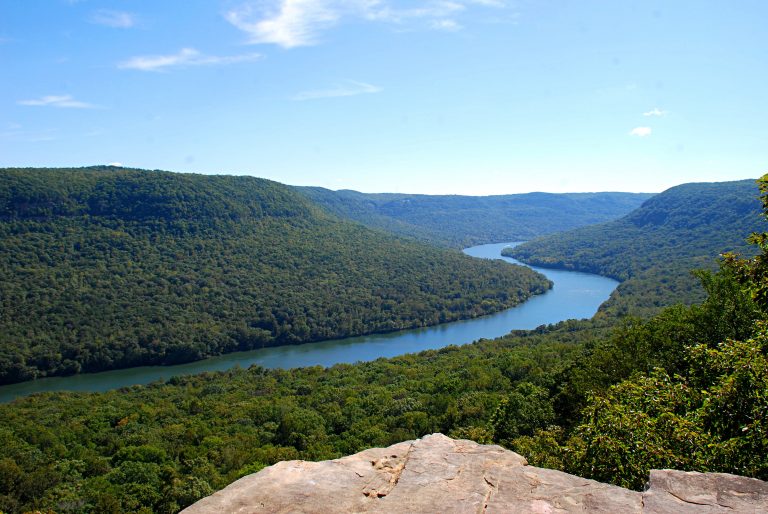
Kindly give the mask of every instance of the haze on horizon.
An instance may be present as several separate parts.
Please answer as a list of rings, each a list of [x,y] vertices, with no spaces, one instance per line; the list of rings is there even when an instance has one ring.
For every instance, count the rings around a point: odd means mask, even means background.
[[[768,171],[768,103],[764,88],[768,81],[768,3],[761,1],[648,1],[419,0],[235,0],[170,2],[102,0],[48,0],[0,3],[0,53],[7,80],[0,82],[0,166],[79,166],[114,163],[132,167],[206,173],[250,174],[289,184],[373,192],[484,195],[532,192],[659,191],[684,182],[722,181],[756,177]]]

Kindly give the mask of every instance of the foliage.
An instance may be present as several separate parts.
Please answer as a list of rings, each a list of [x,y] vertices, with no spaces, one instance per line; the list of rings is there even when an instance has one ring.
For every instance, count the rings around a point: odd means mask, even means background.
[[[584,423],[578,427],[570,444],[574,456],[570,471],[585,476],[625,487],[640,488],[647,479],[650,469],[695,469],[702,460],[700,456],[701,449],[706,447],[709,441],[696,424],[685,416],[696,403],[696,394],[684,382],[672,379],[660,369],[648,375],[613,386],[605,397],[599,396],[590,398],[588,405],[582,413]]]
[[[571,472],[628,487],[641,488],[650,469],[668,468],[703,471],[717,471],[768,479],[768,324],[760,322],[757,336],[744,342],[728,340],[714,349],[700,344],[688,349],[691,377],[671,376],[660,368],[648,375],[641,375],[612,387],[606,395],[592,398],[583,414],[583,423],[575,432],[574,456]]]
[[[725,254],[726,265],[749,292],[752,297],[764,310],[768,310],[768,233],[760,232],[751,235],[748,241],[758,247],[761,252],[751,259],[744,259],[731,252]],[[761,200],[764,212],[763,217],[768,218],[768,176],[763,176],[758,182],[761,193]]]
[[[490,423],[493,430],[493,439],[504,444],[509,444],[514,439],[521,436],[532,436],[536,430],[545,427],[554,421],[554,411],[549,398],[549,393],[545,388],[539,387],[528,382],[521,382],[502,400],[491,418]]]
[[[760,230],[759,205],[755,200],[758,192],[753,179],[733,182],[686,184],[674,187],[649,199],[639,208],[619,220],[545,237],[505,250],[506,254],[531,264],[590,272],[612,277],[622,282],[602,310],[613,316],[632,315],[646,317],[657,313],[665,306],[676,303],[692,304],[706,299],[706,293],[690,273],[691,269],[714,269],[714,256],[729,252],[751,252],[744,239],[752,232]]]
[[[187,377],[100,394],[68,393],[40,394],[0,406],[0,511],[52,510],[58,512],[173,512],[250,472],[284,459],[328,459],[437,432],[488,442],[500,442],[526,456],[532,464],[551,467],[631,487],[641,487],[651,467],[672,467],[703,471],[724,471],[768,479],[768,313],[759,293],[763,260],[731,257],[717,273],[698,273],[708,298],[699,305],[669,307],[650,319],[629,318],[611,329],[612,318],[565,322],[528,331],[517,331],[504,338],[366,363],[285,370],[268,370],[258,367]],[[668,260],[684,259],[681,252]]]
[[[594,345],[584,345],[581,353],[563,367],[556,379],[558,385],[554,396],[560,424],[570,427],[576,421],[579,412],[587,403],[587,397],[594,392],[600,392],[636,373],[650,373],[657,368],[663,368],[672,374],[685,373],[688,368],[686,347],[703,343],[713,348],[726,339],[742,340],[753,336],[756,322],[766,315],[737,282],[729,267],[717,273],[697,272],[708,295],[703,304],[686,307],[681,305],[669,307],[650,319],[628,318],[618,324],[611,335]]]
[[[109,168],[77,169],[0,169],[0,383],[150,364],[174,364],[228,352],[418,327],[489,314],[512,306],[551,286],[544,277],[522,267],[470,258],[456,252],[407,241],[329,216],[287,186],[251,177],[208,176]]]
[[[604,332],[586,322],[570,323],[504,338],[366,363],[285,370],[268,370],[258,367],[169,379],[166,383],[132,387],[101,394],[51,393],[35,395],[0,406],[0,512],[18,512],[45,508],[60,512],[130,512],[143,508],[156,512],[173,512],[246,474],[279,461],[298,458],[314,460],[334,458],[375,446],[379,447],[437,432],[491,443],[490,419],[514,390],[526,398],[545,395],[551,379],[550,371],[570,356],[580,342]]]
[[[556,404],[558,421],[569,428],[576,422],[575,430],[538,431],[534,436],[511,441],[511,446],[532,449],[535,458],[576,474],[628,487],[641,488],[651,468],[671,468],[687,470],[728,472],[768,480],[768,336],[768,311],[760,293],[764,289],[766,246],[760,245],[762,253],[753,259],[744,259],[731,255],[723,259],[719,273],[698,273],[709,296],[701,306],[668,308],[648,321],[632,321],[619,330],[607,341],[598,343],[575,358],[559,377],[561,385]],[[765,233],[749,238],[759,244],[765,241]],[[581,408],[577,411],[561,408],[574,403]],[[764,195],[768,186],[764,178],[760,183]],[[763,203],[768,213],[768,203],[763,196]]]
[[[527,240],[544,235],[611,220],[628,213],[652,195],[637,193],[568,193],[564,194],[536,193],[474,197],[454,195],[368,194],[348,190],[334,191],[317,187],[298,187],[298,191],[333,213],[345,218],[353,219],[370,227],[383,229],[400,235],[458,248],[485,243]]]

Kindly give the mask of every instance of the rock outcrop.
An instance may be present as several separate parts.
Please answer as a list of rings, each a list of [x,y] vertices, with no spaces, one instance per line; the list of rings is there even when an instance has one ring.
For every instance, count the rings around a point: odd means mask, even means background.
[[[434,434],[415,441],[404,442],[385,448],[370,449],[341,459],[321,462],[290,461],[282,462],[239,480],[184,510],[184,514],[233,513],[360,513],[434,512],[439,513],[527,513],[554,514],[578,512],[601,513],[749,513],[768,512],[768,483],[759,480],[719,473],[698,473],[663,470],[652,470],[648,490],[641,493],[552,470],[529,466],[522,456],[494,445],[481,445],[471,441],[451,439],[441,434]]]

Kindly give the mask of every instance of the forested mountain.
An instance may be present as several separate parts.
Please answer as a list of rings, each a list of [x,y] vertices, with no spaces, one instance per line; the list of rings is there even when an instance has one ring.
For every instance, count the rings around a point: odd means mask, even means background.
[[[622,282],[607,305],[608,311],[617,314],[645,315],[657,312],[659,308],[678,302],[691,303],[704,299],[704,290],[690,271],[694,269],[715,269],[717,256],[724,252],[751,252],[745,240],[750,233],[764,228],[757,199],[759,192],[754,179],[730,182],[686,184],[674,187],[649,199],[640,207],[621,219],[545,237],[505,250],[505,254],[534,265],[586,271],[612,277]]]
[[[187,377],[100,394],[45,393],[0,406],[0,511],[54,510],[58,512],[174,512],[240,477],[284,459],[322,460],[439,432],[484,443],[496,442],[526,456],[533,465],[553,468],[622,485],[641,488],[650,467],[727,472],[768,479],[768,441],[765,437],[768,377],[768,233],[754,238],[761,253],[753,260],[729,259],[719,273],[702,275],[708,298],[700,305],[670,307],[649,320],[632,320],[611,332],[592,321],[570,321],[489,341],[358,364],[271,371],[258,367]]]
[[[149,364],[172,364],[226,352],[422,326],[491,313],[512,306],[549,287],[547,279],[524,268],[470,258],[458,252],[410,242],[333,217],[287,186],[253,177],[208,176],[104,167],[73,169],[0,169],[0,384],[43,376],[87,372]]]
[[[369,194],[348,190],[333,191],[317,187],[296,187],[297,190],[335,214],[358,221],[368,226],[448,246],[463,247],[485,243],[528,240],[539,236],[615,219],[631,211],[653,195],[636,193],[569,193],[565,194],[535,193],[476,197],[455,195]]]
[[[44,393],[0,405],[0,512],[174,512],[244,475],[281,460],[332,458],[437,432],[487,443],[496,442],[526,456],[532,464],[640,489],[650,467],[727,472],[768,479],[766,426],[768,369],[768,233],[751,238],[760,253],[753,259],[726,258],[719,272],[698,274],[705,293],[701,305],[668,307],[650,319],[629,318],[611,329],[607,320],[571,321],[468,345],[357,364],[287,370],[235,369],[102,393]],[[37,171],[64,175],[56,189],[76,199],[60,202],[61,193],[11,195],[22,200],[3,212],[3,221],[33,241],[55,234],[48,242],[63,241],[27,268],[43,270],[59,251],[70,247],[70,233],[84,235],[71,223],[59,228],[62,219],[89,219],[88,229],[99,235],[105,230],[143,235],[134,223],[146,209],[135,208],[123,218],[82,213],[91,208],[77,199],[83,183],[114,172],[97,170]],[[687,200],[690,216],[669,201],[644,212],[657,215],[631,217],[639,228],[658,225],[667,237],[675,235],[674,227],[691,226],[699,236],[678,240],[680,247],[667,246],[665,269],[676,274],[683,262],[715,262],[717,250],[687,249],[682,242],[721,241],[721,231],[705,212],[722,194],[707,194],[718,185],[694,185],[702,195]],[[248,226],[251,208],[241,209],[238,221],[215,218],[215,230],[203,227],[191,210],[170,206],[191,197],[200,177],[181,175],[186,193],[145,212],[189,212],[186,224],[152,216],[152,234],[165,227],[158,242],[172,249],[174,257],[187,258],[177,246],[191,231],[198,239],[214,231],[223,248],[236,246],[228,234],[232,224]],[[327,223],[351,242],[353,233],[368,243],[380,237],[324,214],[295,216],[296,209],[315,210],[311,203],[290,203],[278,225],[284,234],[307,238]],[[217,211],[215,204],[262,192],[259,224],[270,228],[274,223],[263,206],[292,196],[288,189],[267,181],[221,177],[226,194],[209,196],[208,210]],[[715,209],[726,211],[744,198],[753,211],[759,203],[751,181],[744,196],[726,195],[727,201]],[[126,171],[119,180],[169,179],[166,173]],[[653,275],[638,272],[623,283],[649,284]],[[325,242],[312,238],[309,247],[327,256]],[[768,178],[762,180],[764,212],[768,212]],[[131,280],[125,279],[119,294],[132,294]],[[104,249],[119,255],[122,247],[104,243]],[[37,175],[7,170],[0,177]],[[19,191],[33,191],[35,180],[17,187]],[[198,252],[209,243],[198,241],[199,246],[181,248]],[[46,274],[52,285],[64,275]],[[4,245],[3,258],[17,267]],[[404,248],[422,249],[387,237]],[[644,246],[634,247],[642,264]],[[3,289],[3,314],[9,305]],[[653,240],[662,245],[662,233]]]

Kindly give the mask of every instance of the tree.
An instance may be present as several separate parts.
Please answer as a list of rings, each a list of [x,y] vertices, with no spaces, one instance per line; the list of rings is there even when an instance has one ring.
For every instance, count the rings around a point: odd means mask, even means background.
[[[491,424],[493,431],[493,440],[510,446],[512,440],[520,436],[532,436],[536,429],[543,428],[554,421],[554,412],[547,390],[528,382],[520,382],[507,397],[502,400],[491,418]]]

